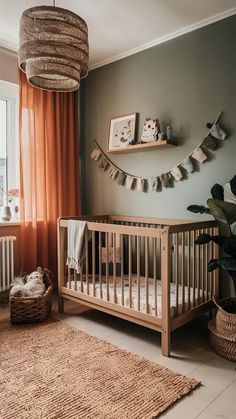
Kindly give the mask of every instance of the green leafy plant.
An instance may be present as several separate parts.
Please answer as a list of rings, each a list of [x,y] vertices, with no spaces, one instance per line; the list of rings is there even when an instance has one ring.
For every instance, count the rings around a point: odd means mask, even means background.
[[[228,235],[217,235],[213,236],[205,233],[199,235],[195,242],[197,245],[203,245],[212,241],[221,247],[224,255],[218,259],[211,259],[208,263],[208,271],[211,272],[219,268],[224,269],[229,275],[233,282],[235,293],[236,296],[236,236],[234,232],[233,226],[236,221],[236,174],[229,184],[231,196],[230,199],[231,203],[224,200],[224,189],[221,185],[217,184],[214,185],[211,190],[212,198],[208,199],[207,202],[208,207],[201,205],[192,205],[187,208],[190,212],[204,214],[202,213],[210,214],[218,221],[227,227]]]

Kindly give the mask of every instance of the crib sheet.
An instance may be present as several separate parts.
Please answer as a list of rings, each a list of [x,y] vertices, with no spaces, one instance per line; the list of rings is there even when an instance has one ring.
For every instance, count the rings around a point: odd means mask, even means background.
[[[147,314],[155,315],[155,303],[154,296],[155,294],[154,279],[149,277],[148,284],[148,306],[146,311],[146,278],[140,275],[140,311]],[[176,283],[170,283],[170,313],[171,317],[177,316],[176,301]],[[136,275],[131,278],[132,284],[132,289],[131,308],[138,310],[138,290],[137,279]],[[124,307],[130,307],[129,284],[129,280],[127,275],[124,275]],[[121,278],[116,276],[116,303],[120,305],[122,304],[122,295]],[[157,317],[161,318],[161,280],[157,280]],[[182,286],[179,285],[178,290],[178,314],[182,313],[183,304],[182,291]],[[114,302],[114,285],[112,276],[109,277],[109,301]],[[77,288],[75,285],[75,281],[71,279],[69,288],[69,280],[66,284],[67,288],[81,292],[81,283],[79,279],[77,282]],[[107,295],[107,290],[106,279],[103,275],[102,280],[102,299],[106,301],[108,300]],[[95,277],[95,297],[100,298],[100,285],[98,276]],[[184,286],[184,299],[185,309],[188,310],[188,287]],[[90,275],[88,285],[88,294],[93,296],[93,283]],[[194,290],[191,286],[190,291],[190,305],[193,305]],[[87,294],[87,284],[83,277],[82,287],[85,294]],[[198,305],[202,302],[204,293],[200,289]],[[195,300],[197,297],[197,290],[195,290]]]

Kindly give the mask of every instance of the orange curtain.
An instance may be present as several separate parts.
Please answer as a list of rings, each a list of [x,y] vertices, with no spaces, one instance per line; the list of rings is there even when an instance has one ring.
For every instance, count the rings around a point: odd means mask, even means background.
[[[56,225],[58,217],[65,216],[80,215],[80,187],[79,164],[78,135],[78,92],[68,93],[51,92],[38,89],[29,85],[24,73],[20,71],[19,131],[20,145],[20,184],[21,194],[20,215],[21,219],[20,226],[20,255],[22,272],[31,272],[38,266],[47,267],[53,272],[56,279],[57,253]]]

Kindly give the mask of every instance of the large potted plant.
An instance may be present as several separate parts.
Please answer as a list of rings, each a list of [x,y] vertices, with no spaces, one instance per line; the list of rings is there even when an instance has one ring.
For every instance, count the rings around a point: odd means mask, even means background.
[[[223,269],[226,273],[226,277],[231,279],[236,297],[236,237],[235,233],[236,213],[236,174],[233,179],[223,187],[216,183],[211,190],[212,198],[207,200],[207,207],[200,205],[192,205],[187,208],[190,212],[210,214],[225,227],[226,233],[214,236],[207,234],[200,234],[194,243],[199,245],[203,245],[212,241],[222,248],[220,259],[212,259],[208,261],[208,271],[211,272],[219,268]],[[228,297],[218,302],[214,299],[214,301],[218,309],[215,318],[209,322],[209,327],[211,339],[211,344],[214,350],[221,356],[231,360],[236,361],[236,299]]]

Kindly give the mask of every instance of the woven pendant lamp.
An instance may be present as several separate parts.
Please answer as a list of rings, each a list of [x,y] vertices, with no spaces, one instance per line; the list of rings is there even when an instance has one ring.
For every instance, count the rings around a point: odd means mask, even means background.
[[[26,73],[27,79],[30,84],[35,87],[46,90],[68,92],[78,90],[80,86],[80,80],[88,75],[88,58],[89,54],[88,37],[88,30],[86,22],[80,17],[71,11],[61,8],[53,6],[40,6],[27,9],[23,13],[20,20],[20,46],[18,56],[18,61],[20,69]]]

